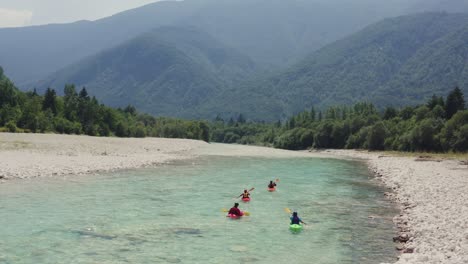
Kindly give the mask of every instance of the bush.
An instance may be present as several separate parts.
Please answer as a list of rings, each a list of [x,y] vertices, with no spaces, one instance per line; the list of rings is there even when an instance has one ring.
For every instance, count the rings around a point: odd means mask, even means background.
[[[237,134],[231,133],[233,132],[227,132],[225,136],[223,142],[226,143],[237,143],[237,142],[240,138],[241,137]]]
[[[13,133],[17,132],[17,127],[15,122],[13,121],[9,121],[6,125],[7,131]]]

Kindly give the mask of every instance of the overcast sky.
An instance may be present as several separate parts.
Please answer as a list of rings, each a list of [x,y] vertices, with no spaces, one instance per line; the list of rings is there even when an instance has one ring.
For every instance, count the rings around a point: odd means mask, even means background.
[[[87,20],[95,20],[104,17],[126,10],[154,2],[160,1],[158,0],[0,0],[0,27],[11,27],[31,25],[38,25],[52,23],[63,23],[86,19]]]

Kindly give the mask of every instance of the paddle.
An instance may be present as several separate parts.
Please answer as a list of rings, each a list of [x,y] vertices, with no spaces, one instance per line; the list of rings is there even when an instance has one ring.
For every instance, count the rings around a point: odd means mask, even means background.
[[[254,190],[255,189],[253,186],[252,188],[247,191],[250,192]],[[239,198],[244,195],[242,194],[236,197],[234,198]]]
[[[244,211],[243,214],[244,212],[244,216],[250,216],[250,212]],[[224,212],[229,212],[229,210],[225,208],[222,208],[221,211]]]
[[[285,212],[290,213],[288,214],[292,214],[292,211],[288,208],[284,208]],[[306,223],[301,220],[301,221],[304,225],[308,225]]]

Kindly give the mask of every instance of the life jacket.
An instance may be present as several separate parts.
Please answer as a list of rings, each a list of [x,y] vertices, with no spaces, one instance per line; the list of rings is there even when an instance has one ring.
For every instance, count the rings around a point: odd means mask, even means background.
[[[240,209],[234,207],[230,209],[228,213],[229,214],[240,216],[242,216],[242,211],[241,213]]]
[[[246,192],[248,193],[243,193],[243,198],[249,198],[250,194],[251,193]]]
[[[301,219],[300,218],[296,216],[297,217],[291,217],[291,224],[300,224]]]

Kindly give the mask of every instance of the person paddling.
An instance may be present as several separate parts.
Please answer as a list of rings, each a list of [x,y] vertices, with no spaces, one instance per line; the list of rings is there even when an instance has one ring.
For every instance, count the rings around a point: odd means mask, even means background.
[[[270,182],[268,186],[268,188],[272,189],[276,187],[277,185],[275,182],[271,181]]]
[[[242,199],[250,199],[250,191],[254,190],[254,188],[252,188],[249,190],[245,189],[243,193],[236,198],[242,197]]]
[[[291,221],[291,225],[295,224],[300,225],[300,223],[307,224],[301,220],[298,216],[298,213],[297,212],[293,212],[292,216],[290,217]]]
[[[234,207],[233,207],[229,210],[228,215],[236,216],[239,217],[244,215],[244,213],[238,208],[239,204],[240,203],[236,203],[235,202]]]

